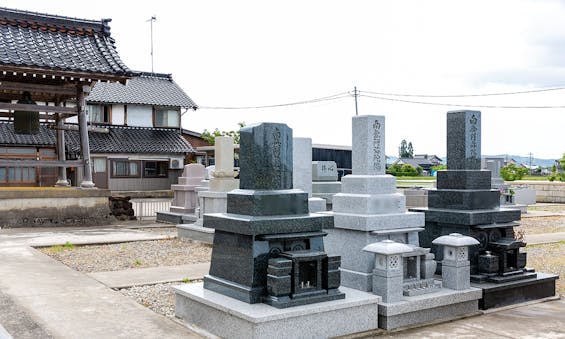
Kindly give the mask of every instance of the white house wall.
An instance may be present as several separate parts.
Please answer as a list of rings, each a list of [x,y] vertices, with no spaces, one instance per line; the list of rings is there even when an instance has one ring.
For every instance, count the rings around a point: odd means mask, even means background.
[[[115,104],[113,105],[112,106],[112,115],[111,120],[112,125],[124,125],[124,105]]]
[[[153,127],[152,114],[152,106],[132,105],[127,105],[127,126],[146,127]]]

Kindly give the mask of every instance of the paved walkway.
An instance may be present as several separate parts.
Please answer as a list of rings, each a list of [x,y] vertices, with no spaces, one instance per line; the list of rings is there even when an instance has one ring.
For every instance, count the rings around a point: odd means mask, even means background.
[[[0,338],[54,338],[197,338],[201,336],[175,321],[155,313],[109,287],[119,287],[167,281],[179,281],[185,278],[200,279],[208,270],[208,263],[202,264],[82,274],[54,260],[31,247],[63,244],[68,241],[74,244],[99,243],[160,239],[164,236],[138,229],[108,227],[96,229],[44,229],[40,230],[20,229],[0,230]],[[407,338],[451,338],[455,337],[478,338],[565,338],[565,300],[555,300],[502,310],[452,322],[394,333],[388,333],[383,336]],[[540,236],[542,242],[560,241],[561,233]]]
[[[0,290],[13,308],[29,316],[26,322],[12,316],[2,308],[2,324],[8,333],[19,333],[13,337],[34,338],[40,337],[69,338],[198,338],[201,337],[175,321],[155,313],[142,305],[88,276],[73,270],[29,246],[37,244],[64,244],[67,240],[77,244],[92,242],[97,243],[154,239],[157,234],[135,230],[122,230],[110,228],[106,229],[53,232],[16,233],[12,230],[0,233]],[[34,332],[22,333],[22,326],[41,329],[41,335]]]

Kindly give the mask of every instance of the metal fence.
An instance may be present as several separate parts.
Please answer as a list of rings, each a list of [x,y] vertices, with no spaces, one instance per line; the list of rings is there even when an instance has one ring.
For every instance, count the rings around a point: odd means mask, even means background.
[[[171,203],[171,199],[132,199],[131,201],[135,214],[134,214],[139,221],[144,220],[156,220],[156,213],[160,211],[169,211]]]

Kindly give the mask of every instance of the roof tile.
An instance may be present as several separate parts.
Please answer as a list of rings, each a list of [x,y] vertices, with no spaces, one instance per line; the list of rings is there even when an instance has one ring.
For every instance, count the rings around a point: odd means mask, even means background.
[[[108,103],[135,104],[174,106],[196,109],[197,105],[173,80],[171,74],[143,73],[139,76],[129,79],[126,85],[115,83],[97,82],[86,100],[89,102]]]
[[[94,21],[78,19],[0,8],[0,45],[6,46],[4,53],[0,53],[0,64],[22,66],[49,68],[58,70],[121,75],[132,75],[131,70],[121,61],[114,45],[114,41],[109,35],[108,20]]]
[[[190,153],[195,151],[188,141],[181,136],[178,129],[141,127],[113,126],[103,126],[109,128],[109,133],[105,133],[89,132],[90,153],[176,153],[181,154]],[[15,134],[12,122],[0,122],[0,146],[55,146],[56,140],[55,131],[42,123],[38,134],[32,135]],[[78,131],[66,131],[65,138],[67,153],[75,155],[80,153],[80,139]]]

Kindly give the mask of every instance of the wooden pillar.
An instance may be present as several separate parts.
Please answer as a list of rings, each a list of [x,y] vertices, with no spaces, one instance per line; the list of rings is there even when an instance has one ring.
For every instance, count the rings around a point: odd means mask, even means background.
[[[90,92],[90,86],[86,86],[79,85],[77,88],[77,106],[79,127],[79,131],[83,164],[83,177],[79,187],[84,188],[95,188],[95,184],[93,182],[91,162],[90,156],[89,141],[87,125],[86,104],[85,100],[86,94]]]
[[[66,161],[65,146],[65,137],[63,128],[64,126],[64,121],[61,113],[56,113],[56,148],[57,156],[59,161]],[[58,179],[55,186],[65,187],[70,186],[69,182],[66,175],[66,168],[61,165],[58,169]],[[55,102],[56,106],[59,106],[60,102]]]

